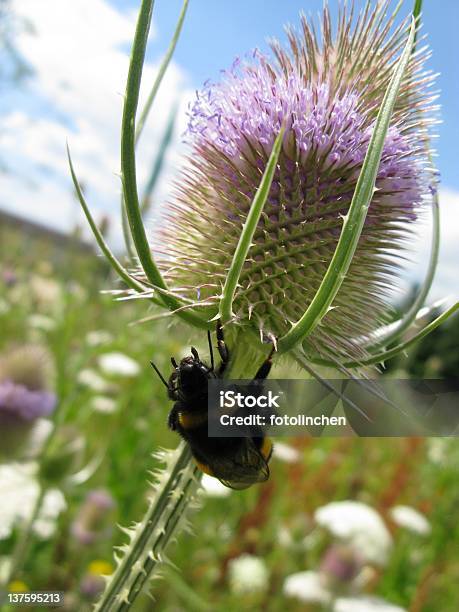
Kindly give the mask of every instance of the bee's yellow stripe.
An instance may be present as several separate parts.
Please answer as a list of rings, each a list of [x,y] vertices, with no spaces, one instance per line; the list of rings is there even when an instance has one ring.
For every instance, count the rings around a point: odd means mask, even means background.
[[[196,458],[195,461],[199,469],[204,473],[210,476],[214,476],[214,473],[212,469],[207,465],[198,461]]]
[[[207,422],[207,411],[199,413],[181,412],[180,411],[178,419],[180,425],[185,429],[192,429],[198,427],[203,424]]]
[[[264,440],[260,450],[261,453],[267,462],[270,458],[272,453],[273,446],[271,441],[267,436]]]

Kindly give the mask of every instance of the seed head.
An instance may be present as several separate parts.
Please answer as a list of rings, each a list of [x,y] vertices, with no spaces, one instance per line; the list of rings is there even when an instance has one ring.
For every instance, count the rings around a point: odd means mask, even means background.
[[[210,303],[205,312],[213,317],[242,228],[277,135],[284,124],[285,136],[275,176],[242,273],[233,306],[236,322],[254,327],[268,335],[281,336],[302,316],[317,291],[333,255],[353,195],[378,112],[396,61],[406,41],[408,21],[394,26],[395,15],[386,20],[388,1],[371,10],[370,5],[355,20],[352,9],[341,9],[335,34],[327,8],[323,13],[320,37],[303,16],[299,33],[288,29],[289,50],[273,41],[271,58],[256,51],[248,61],[237,60],[218,83],[207,83],[191,105],[187,135],[193,150],[178,182],[173,201],[165,209],[165,228],[159,241],[162,250],[157,255],[166,281],[180,299]],[[428,128],[433,122],[430,87],[433,77],[423,69],[427,53],[425,47],[414,54],[405,73],[381,159],[374,196],[354,260],[331,309],[307,341],[306,350],[327,357],[331,355],[355,356],[363,351],[354,340],[368,333],[381,321],[405,247],[406,238],[431,191],[434,179],[425,145]]]
[[[0,428],[4,434],[5,439],[0,450],[0,458],[20,458],[27,447],[34,429],[42,418],[50,417],[56,406],[56,395],[47,388],[52,377],[50,356],[45,348],[35,345],[25,345],[7,350],[0,357]]]

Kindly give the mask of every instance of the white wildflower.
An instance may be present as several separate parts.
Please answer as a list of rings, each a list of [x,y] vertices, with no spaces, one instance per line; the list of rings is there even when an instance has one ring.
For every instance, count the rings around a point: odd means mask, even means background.
[[[273,457],[278,459],[283,462],[291,464],[299,461],[301,456],[299,451],[293,447],[284,443],[276,442],[273,446]]]
[[[101,395],[97,395],[92,398],[90,402],[90,407],[93,411],[105,414],[109,414],[114,413],[117,409],[118,405],[115,399],[105,396]]]
[[[430,461],[435,464],[441,464],[445,462],[447,457],[447,452],[449,440],[448,438],[429,438],[428,441],[427,454]]]
[[[351,544],[361,555],[365,561],[379,565],[385,565],[392,543],[392,538],[380,515],[372,508],[364,503],[353,501],[343,501],[341,502],[333,502],[318,509],[315,513],[314,517],[317,523],[328,530],[331,534]]]
[[[360,597],[338,598],[335,602],[333,608],[333,612],[406,612],[405,609],[390,603],[380,598],[362,596]]]
[[[51,432],[53,425],[51,421],[43,418],[38,418],[35,422],[34,426],[27,441],[27,458],[31,459],[38,456],[39,453]]]
[[[10,311],[11,307],[9,303],[6,301],[2,299],[0,299],[0,315],[2,315],[6,314]]]
[[[34,275],[30,280],[29,285],[29,289],[32,296],[39,304],[41,306],[45,308],[54,308],[60,305],[62,297],[62,291],[61,287],[54,279],[38,275]]]
[[[131,358],[124,354],[119,352],[109,352],[101,355],[98,360],[99,366],[103,371],[105,373],[109,375],[118,376],[133,377],[139,374],[140,370],[139,364]]]
[[[390,515],[393,521],[399,526],[420,535],[428,535],[431,531],[431,525],[425,516],[415,509],[409,506],[400,505],[393,507],[390,511]]]
[[[249,554],[245,554],[233,559],[229,563],[229,579],[231,590],[235,593],[240,594],[265,590],[268,586],[269,578],[269,573],[264,561],[260,558]]]
[[[56,322],[51,318],[45,315],[40,314],[36,313],[31,315],[27,319],[27,323],[29,327],[35,330],[44,331],[46,332],[54,330],[56,326]]]
[[[86,336],[86,341],[88,345],[93,347],[103,345],[112,342],[114,338],[112,334],[106,330],[96,330],[89,332]]]
[[[105,393],[109,391],[112,387],[112,385],[95,371],[91,369],[83,369],[78,373],[77,378],[77,382],[82,385],[87,387],[92,390],[99,393]]]
[[[37,466],[35,462],[18,464],[0,465],[0,497],[1,501],[0,508],[0,540],[8,538],[17,524],[25,522],[29,519],[39,493],[39,485],[36,479]],[[33,528],[36,534],[44,539],[49,538],[54,531],[57,517],[66,507],[65,497],[58,489],[52,489],[47,492],[43,501],[41,510]]]
[[[284,582],[283,589],[284,594],[289,597],[293,597],[303,602],[327,604],[331,601],[332,595],[324,585],[322,576],[318,572],[310,571],[305,571],[289,575]]]

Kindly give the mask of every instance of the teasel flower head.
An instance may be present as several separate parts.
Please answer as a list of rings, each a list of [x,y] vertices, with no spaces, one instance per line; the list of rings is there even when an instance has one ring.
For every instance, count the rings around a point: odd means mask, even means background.
[[[335,33],[327,7],[323,12],[320,37],[303,16],[299,32],[288,29],[289,49],[272,41],[270,58],[257,51],[248,60],[237,60],[216,84],[207,82],[190,108],[187,138],[193,149],[179,178],[173,198],[165,208],[165,221],[156,255],[168,286],[181,300],[208,305],[199,310],[214,316],[242,229],[277,135],[285,127],[282,147],[272,185],[240,277],[233,305],[234,323],[255,328],[266,337],[282,337],[303,314],[316,293],[331,260],[359,177],[379,108],[397,60],[406,41],[408,21],[397,25],[395,14],[386,18],[390,2],[383,2],[372,9],[370,2],[356,20],[352,10],[342,6]],[[354,259],[330,311],[307,339],[306,352],[326,356],[358,356],[362,350],[357,340],[380,324],[406,248],[406,241],[425,202],[431,199],[435,179],[426,148],[427,134],[435,120],[431,90],[433,76],[423,68],[428,52],[418,39],[418,50],[413,54],[403,78],[378,171],[376,188]]]
[[[56,406],[56,396],[50,389],[53,374],[50,356],[45,348],[37,345],[25,345],[5,350],[0,357],[0,427],[4,433],[0,455],[0,459],[21,459],[33,455],[34,449],[27,447],[29,443],[38,442],[33,438],[34,431],[39,429],[42,422],[53,413]]]

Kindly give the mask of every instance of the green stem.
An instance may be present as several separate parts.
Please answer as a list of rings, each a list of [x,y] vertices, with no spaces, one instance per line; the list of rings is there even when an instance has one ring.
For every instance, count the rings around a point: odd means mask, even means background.
[[[160,475],[160,479],[143,520],[131,530],[125,530],[130,539],[130,543],[120,548],[123,554],[113,575],[109,577],[107,587],[96,607],[97,612],[119,612],[130,608],[158,564],[164,560],[164,552],[168,544],[176,532],[177,527],[195,490],[198,480],[198,470],[191,461],[191,453],[188,445],[182,442],[170,456],[167,467]]]
[[[121,165],[123,193],[126,210],[132,237],[139,260],[150,283],[155,287],[168,291],[167,286],[153,259],[142,218],[138,194],[136,173],[135,134],[136,117],[139,98],[139,93],[147,42],[151,21],[154,0],[142,0],[133,43],[127,81],[123,111],[121,135]],[[161,298],[166,307],[173,311],[178,311],[177,316],[194,326],[207,329],[210,324],[192,311],[178,310],[183,305],[169,293],[161,292]]]
[[[142,521],[131,529],[124,529],[130,540],[128,544],[120,548],[122,556],[117,562],[117,567],[113,575],[108,578],[107,587],[96,607],[96,612],[123,612],[130,608],[158,567],[165,559],[165,552],[170,541],[175,537],[189,505],[192,500],[202,474],[194,464],[189,446],[182,441],[177,449],[168,455],[166,468],[158,473],[159,482],[155,485],[155,490],[146,513]],[[228,377],[233,378],[241,377],[247,378],[253,375],[263,360],[263,353],[255,349],[252,344],[242,332],[238,332],[231,355],[231,360],[228,370]]]
[[[171,113],[165,130],[149,177],[142,196],[141,207],[141,211],[143,215],[147,212],[150,207],[152,194],[162,170],[166,153],[172,140],[177,114],[177,106],[174,106]]]
[[[373,132],[348,213],[344,218],[343,226],[337,246],[327,271],[316,294],[306,311],[300,319],[278,342],[278,351],[282,353],[292,349],[296,344],[304,339],[317,326],[328,311],[345,278],[350,266],[362,232],[370,203],[374,193],[376,179],[385,139],[388,129],[401,82],[410,58],[415,34],[415,26],[413,20],[406,46],[392,76],[378,114]]]
[[[67,150],[68,159],[72,180],[80,203],[91,229],[100,249],[114,270],[123,281],[131,288],[140,293],[144,293],[149,290],[148,286],[142,284],[135,280],[122,265],[111,251],[93,218],[82,191],[75,173],[68,145]]]
[[[229,343],[231,347],[230,354],[230,363],[225,375],[226,378],[233,379],[243,379],[248,380],[253,377],[271,349],[272,344],[261,344],[261,342],[256,342],[256,336],[250,332],[247,332],[242,329],[237,331],[234,337],[234,342]],[[226,341],[228,345],[228,333],[226,333]]]
[[[154,101],[165,73],[172,57],[181,32],[188,4],[188,0],[184,0],[182,8],[173,37],[166,53],[160,65],[159,70],[137,124],[135,135],[135,143],[137,144]],[[131,238],[124,200],[122,196],[121,206],[122,222],[122,226],[124,241],[130,258],[133,260],[135,256]],[[164,145],[164,139],[163,139],[155,166],[160,171],[165,150]],[[169,130],[170,132],[170,123],[166,130],[166,138],[170,139]],[[144,204],[141,209],[144,210]]]
[[[178,40],[180,36],[185,17],[189,2],[189,0],[184,0],[174,34],[165,55],[163,59],[144,108],[141,113],[136,128],[135,138],[136,144],[139,139],[144,127],[147,118],[157,94],[162,81],[171,59],[174,53]]]
[[[227,275],[220,303],[219,316],[223,322],[229,321],[233,318],[232,307],[234,297],[240,276],[250,248],[261,214],[269,193],[276,168],[283,141],[284,131],[283,127],[276,138],[267,164],[259,186],[253,200],[245,222],[243,226],[230,268]]]

